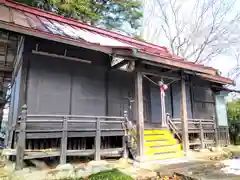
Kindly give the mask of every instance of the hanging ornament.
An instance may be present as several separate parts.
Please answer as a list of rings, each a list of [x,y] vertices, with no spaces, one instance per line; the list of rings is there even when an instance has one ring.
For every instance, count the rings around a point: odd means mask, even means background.
[[[163,91],[167,90],[168,89],[168,85],[164,84],[164,82],[163,81],[159,81],[158,84],[160,86],[160,90]]]
[[[163,83],[162,87],[164,91],[168,89],[168,85],[164,84]]]

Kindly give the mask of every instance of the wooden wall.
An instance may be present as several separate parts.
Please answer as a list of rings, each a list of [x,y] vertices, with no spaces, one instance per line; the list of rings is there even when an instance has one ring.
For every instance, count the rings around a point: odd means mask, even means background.
[[[197,118],[212,119],[215,114],[215,92],[212,90],[209,82],[201,80],[197,78],[192,78],[192,96],[193,114],[193,118]]]
[[[26,51],[24,55],[24,61],[29,61],[28,66],[28,81],[27,94],[28,114],[71,114],[75,115],[118,116],[123,116],[124,110],[128,110],[129,100],[134,98],[134,86],[133,75],[119,70],[108,70],[110,61],[110,57],[102,53],[83,49],[60,45],[58,43],[54,45],[48,44],[48,42],[34,39],[28,39]],[[83,59],[90,60],[91,64],[84,63],[68,60],[33,54],[31,53],[34,48],[35,50],[35,43],[39,43],[38,50],[41,51],[47,51],[53,53],[60,53],[64,52],[64,48],[68,48],[69,55]]]
[[[189,119],[197,118],[196,119],[202,118],[205,119],[211,119],[215,114],[214,110],[215,106],[214,97],[215,95],[211,88],[209,83],[201,80],[197,78],[189,78],[186,85],[187,113]],[[165,94],[166,113],[169,113],[172,118],[181,118],[180,111],[180,100],[181,90],[180,83],[181,82],[177,81],[170,84]],[[161,107],[159,87],[151,83],[151,118],[152,123],[157,123],[161,122]],[[168,81],[164,82],[168,84]]]
[[[28,62],[28,75],[26,95],[27,95],[28,112],[31,114],[69,114],[123,116],[124,111],[128,111],[131,120],[136,120],[135,111],[134,88],[134,74],[118,70],[108,70],[110,61],[108,55],[98,52],[52,42],[44,41],[37,39],[28,38],[25,42],[24,62]],[[214,101],[213,94],[208,83],[192,77],[188,82],[187,87],[187,102],[188,118],[211,118],[214,113]],[[148,80],[144,79],[144,111],[145,121],[153,122],[157,123],[161,121],[161,109],[159,87],[150,83]],[[166,112],[170,114],[173,118],[180,118],[180,82],[174,82],[169,87],[166,93]],[[69,55],[84,59],[91,60],[92,64],[87,64],[68,60],[32,54],[32,51],[35,47],[36,42],[39,44],[38,50],[43,51],[51,51],[51,53],[63,53],[65,48],[69,49]]]

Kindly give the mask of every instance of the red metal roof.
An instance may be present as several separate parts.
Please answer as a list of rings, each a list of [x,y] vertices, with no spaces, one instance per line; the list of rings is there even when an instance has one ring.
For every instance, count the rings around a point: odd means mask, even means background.
[[[213,85],[212,88],[213,88],[225,91],[230,92],[240,93],[240,90],[232,89],[226,87]]]
[[[198,73],[195,74],[202,78],[207,80],[212,81],[219,83],[223,83],[224,82],[226,84],[233,84],[233,81],[231,79],[220,76],[215,75],[215,76],[213,75]]]
[[[212,70],[211,74],[215,76],[217,71],[213,68],[205,66],[184,60],[184,59],[171,54],[166,47],[159,46],[145,42],[113,32],[91,26],[84,23],[69,19],[63,17],[58,15],[21,4],[7,0],[0,0],[0,19],[0,28],[3,28],[2,25],[6,25],[4,28],[10,30],[16,30],[13,28],[18,28],[17,32],[24,33],[20,30],[23,29],[25,34],[34,35],[32,32],[40,34],[44,37],[51,37],[57,39],[61,42],[61,40],[68,40],[72,45],[80,44],[85,46],[83,47],[89,48],[95,45],[101,50],[108,53],[111,53],[111,48],[120,47],[118,48],[136,49],[140,52],[168,59],[174,62],[177,62],[182,64],[186,64],[187,69],[191,70],[191,65],[196,70],[197,68],[201,69],[205,69]],[[220,82],[226,83],[233,82],[229,79],[217,76]]]

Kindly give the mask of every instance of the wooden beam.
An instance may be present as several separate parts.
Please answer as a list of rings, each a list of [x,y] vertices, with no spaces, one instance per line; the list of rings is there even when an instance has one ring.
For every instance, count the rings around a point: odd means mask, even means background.
[[[168,79],[176,80],[180,80],[181,78],[181,76],[175,73],[169,72],[161,72],[154,70],[145,69],[141,68],[140,70],[143,74],[148,75],[160,77]]]
[[[181,70],[179,68],[175,68],[171,66],[165,65],[157,62],[153,62],[144,60],[140,62],[144,63],[143,64],[151,65],[151,66],[163,68],[167,69],[176,70],[174,71],[179,70]]]
[[[212,68],[202,67],[199,65],[187,62],[183,60],[179,60],[171,59],[164,58],[156,55],[147,54],[147,53],[138,52],[134,54],[135,57],[151,61],[155,62],[159,64],[162,64],[167,65],[174,68],[174,67],[176,68],[187,69],[187,70],[199,72],[207,74],[215,75],[216,73],[216,71]]]
[[[133,50],[125,49],[126,50],[120,49],[114,49],[113,52],[118,55],[132,56],[133,57],[138,58],[147,62],[155,64],[155,67],[157,63],[160,66],[165,66],[171,69],[175,68],[176,69],[181,69],[188,70],[194,72],[198,72],[206,74],[216,75],[216,70],[212,68],[208,67],[206,67],[192,63],[182,60],[177,60],[176,58],[168,57],[162,57],[159,55],[136,51],[135,53]]]
[[[135,92],[136,108],[136,112],[137,122],[136,120],[137,128],[137,155],[140,161],[144,159],[144,119],[143,94],[143,82],[142,73],[138,71],[135,75]]]
[[[186,94],[186,84],[183,72],[181,74],[181,112],[182,128],[182,134],[183,148],[186,154],[187,156],[189,151],[189,147],[188,130],[188,126],[187,111]]]
[[[22,105],[27,104],[26,100],[25,102],[25,92],[26,88],[25,88],[27,81],[27,60],[23,61],[23,59],[24,43],[25,39],[22,35],[18,44],[18,51],[15,57],[14,69],[12,74],[11,83],[12,87],[16,80],[17,74],[20,73],[21,75],[18,80],[20,81],[20,88],[19,92],[16,92],[16,86],[14,90],[12,90],[11,95],[15,97],[19,97],[19,99],[18,104],[12,104],[12,109],[17,109],[17,113],[21,115]],[[16,119],[10,118],[11,119],[8,126],[11,128],[8,133],[8,137],[6,139],[6,146],[10,148],[12,144],[14,133],[14,129],[12,128],[16,123]]]
[[[65,59],[70,60],[81,62],[91,64],[91,61],[83,59],[72,57],[67,56],[63,55],[60,55],[52,53],[44,52],[42,51],[32,50],[33,55],[34,54],[46,56],[57,58]]]
[[[128,62],[128,60],[122,60],[122,61],[112,66],[111,69],[117,69],[127,64]]]
[[[18,48],[17,46],[18,52],[17,50],[13,66],[12,79],[12,83],[14,82],[16,75],[18,71],[22,64],[23,54],[24,48],[24,44],[25,38],[22,36],[21,36],[19,41],[18,44]]]

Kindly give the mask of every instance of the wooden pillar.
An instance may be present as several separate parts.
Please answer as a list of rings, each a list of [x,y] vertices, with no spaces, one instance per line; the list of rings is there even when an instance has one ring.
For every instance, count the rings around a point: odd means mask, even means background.
[[[101,148],[101,133],[100,120],[98,117],[96,120],[96,129],[95,144],[95,160],[97,161],[101,160],[100,150]]]
[[[144,158],[144,117],[143,100],[143,86],[142,73],[140,72],[136,72],[135,79],[135,91],[136,109],[136,114],[137,136],[137,155],[140,161]]]
[[[66,164],[67,154],[67,144],[68,134],[67,136],[68,132],[68,117],[64,117],[63,122],[63,128],[62,132],[61,145],[60,160],[60,164]]]
[[[215,116],[213,116],[214,130],[214,137],[216,146],[219,146],[218,133],[217,124]]]
[[[202,149],[205,148],[204,139],[204,133],[203,128],[202,121],[200,118],[199,122],[200,134],[201,147]]]
[[[22,107],[20,123],[19,131],[18,136],[17,143],[16,162],[15,169],[17,170],[21,170],[23,168],[24,154],[25,149],[26,133],[25,135],[26,131],[25,132],[26,128],[27,112],[27,105],[23,105]]]
[[[123,145],[123,158],[128,158],[128,148],[127,144],[128,140],[128,131],[127,127],[128,119],[128,112],[126,111],[124,111],[124,122],[123,124],[124,130],[123,143],[122,141]]]
[[[182,128],[182,137],[183,149],[187,156],[189,150],[189,146],[188,131],[188,127],[187,110],[186,93],[186,85],[185,78],[183,74],[183,71],[181,74],[181,112]]]

